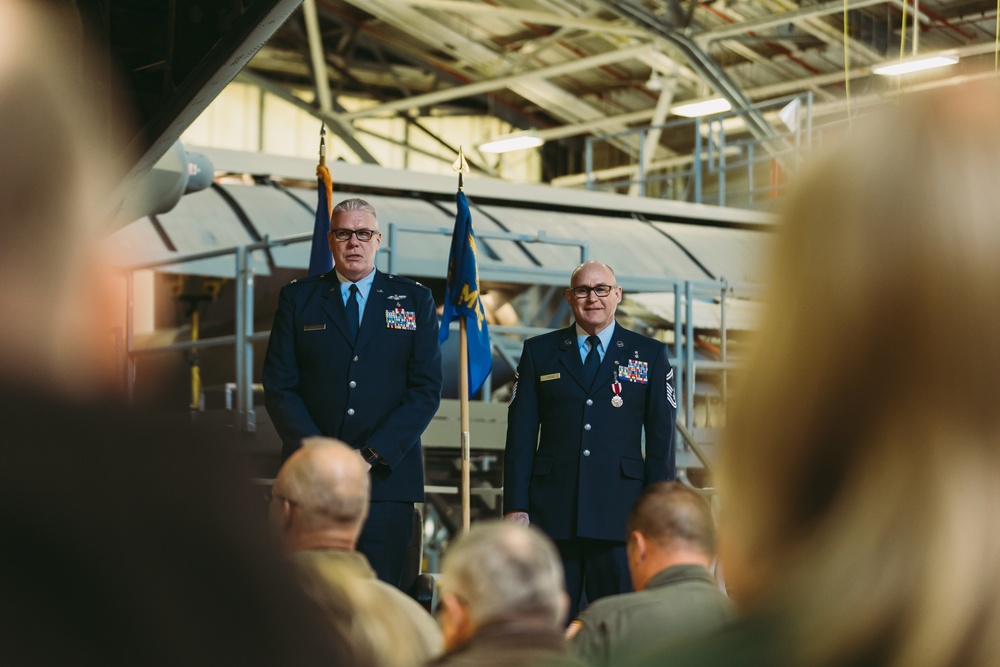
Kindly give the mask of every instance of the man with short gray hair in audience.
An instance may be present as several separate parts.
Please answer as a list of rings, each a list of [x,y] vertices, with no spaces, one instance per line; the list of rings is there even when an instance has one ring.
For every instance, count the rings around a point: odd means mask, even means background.
[[[385,637],[386,642],[400,641],[412,644],[413,664],[418,664],[441,653],[442,637],[434,619],[414,600],[395,587],[377,579],[373,569],[363,554],[355,550],[369,508],[370,480],[366,464],[353,448],[336,439],[318,436],[303,439],[302,446],[292,454],[280,469],[272,489],[268,516],[295,563],[319,575],[318,581],[329,580],[337,595],[343,595],[336,583],[343,579],[364,580],[371,589],[363,591],[376,607],[391,608],[392,616],[400,619],[404,627],[396,628],[396,637]]]
[[[647,487],[633,506],[627,524],[626,554],[635,592],[606,597],[594,602],[570,626],[567,632],[573,650],[590,664],[601,667],[619,664],[653,646],[697,636],[720,627],[730,620],[732,613],[730,601],[718,587],[708,569],[715,557],[716,545],[714,523],[709,505],[698,491],[673,482],[660,482]]]
[[[436,667],[571,667],[583,664],[569,652],[562,633],[570,603],[565,588],[562,564],[554,544],[536,528],[510,522],[490,521],[475,525],[445,551],[440,582],[441,596],[440,619],[444,636],[446,654],[430,664]]]

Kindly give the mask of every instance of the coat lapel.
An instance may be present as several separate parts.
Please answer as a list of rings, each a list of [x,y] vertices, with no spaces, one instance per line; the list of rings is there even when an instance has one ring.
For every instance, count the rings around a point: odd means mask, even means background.
[[[598,374],[598,381],[605,380],[609,387],[617,378],[619,365],[626,365],[633,351],[626,339],[628,331],[616,322],[614,333]]]
[[[589,391],[590,388],[584,380],[584,374],[583,363],[580,357],[577,341],[575,326],[571,326],[561,331],[562,337],[559,347],[561,354],[560,361],[570,375],[585,391]]]
[[[577,345],[575,325],[564,331],[565,337],[560,344],[562,351],[561,363],[589,396],[602,386],[610,387],[618,373],[618,366],[627,364],[627,360],[632,351],[624,339],[628,332],[621,325],[616,323],[615,330],[607,350],[593,382],[589,385],[585,382],[583,364]]]
[[[322,295],[324,299],[322,307],[326,314],[348,342],[350,341],[346,319],[346,313],[340,289],[340,284],[335,272],[331,270],[326,276],[322,288]]]
[[[376,330],[385,327],[385,317],[384,313],[386,301],[386,287],[387,281],[382,273],[376,270],[372,285],[365,306],[360,328],[355,346],[356,351],[362,349],[372,338]]]

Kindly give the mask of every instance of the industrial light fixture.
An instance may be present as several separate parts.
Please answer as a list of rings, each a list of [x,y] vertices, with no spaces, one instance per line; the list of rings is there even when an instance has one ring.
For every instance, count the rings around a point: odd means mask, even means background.
[[[946,52],[908,58],[875,67],[871,70],[874,74],[886,76],[896,76],[934,68],[956,64],[960,60],[956,53]]]
[[[477,147],[480,152],[487,153],[503,153],[537,147],[544,144],[544,139],[538,135],[533,129],[532,131],[516,133],[497,138],[479,145]]]
[[[726,100],[722,98],[715,98],[696,102],[678,105],[671,108],[671,112],[675,115],[692,118],[697,117],[715,114],[731,110],[731,104]]]
[[[645,86],[646,89],[651,91],[658,92],[663,89],[663,83],[657,70],[653,69],[648,80],[646,81]]]

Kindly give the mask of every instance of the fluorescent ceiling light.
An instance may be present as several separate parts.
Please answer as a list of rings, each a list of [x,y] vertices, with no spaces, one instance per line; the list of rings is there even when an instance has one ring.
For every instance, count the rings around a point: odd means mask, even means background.
[[[902,60],[878,66],[872,69],[874,74],[886,76],[896,76],[928,69],[956,64],[959,60],[958,56],[953,53],[939,53]]]
[[[538,147],[544,143],[544,139],[538,136],[533,130],[529,132],[513,134],[497,138],[479,145],[478,150],[484,153],[504,153],[512,151]]]
[[[707,100],[675,106],[670,111],[676,115],[690,118],[709,115],[723,112],[731,110],[731,105],[727,100],[720,98],[716,98]]]

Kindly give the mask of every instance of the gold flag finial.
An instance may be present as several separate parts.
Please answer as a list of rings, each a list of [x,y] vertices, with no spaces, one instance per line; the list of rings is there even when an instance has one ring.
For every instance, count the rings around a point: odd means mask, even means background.
[[[326,147],[325,136],[326,138],[325,122],[323,122],[321,126],[320,138],[319,157],[319,162],[320,166],[325,166],[326,162]]]
[[[452,164],[452,169],[458,173],[459,180],[458,191],[464,191],[464,174],[468,174],[470,170],[468,163],[465,157],[461,146],[460,145],[457,160]]]

